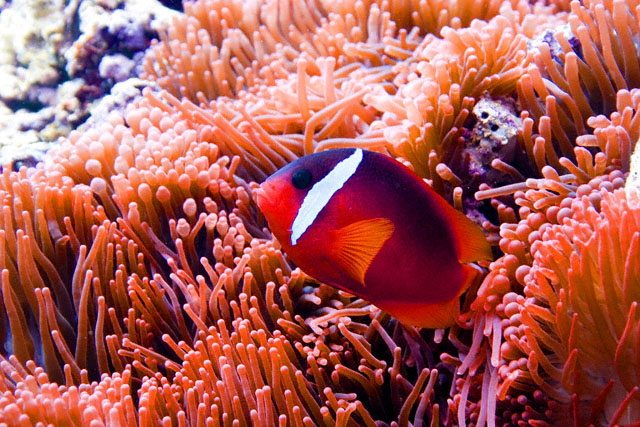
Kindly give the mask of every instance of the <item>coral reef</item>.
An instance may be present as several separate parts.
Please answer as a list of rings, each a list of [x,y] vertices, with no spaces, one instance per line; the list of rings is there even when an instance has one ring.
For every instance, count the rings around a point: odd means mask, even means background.
[[[65,136],[87,120],[96,101],[109,94],[114,84],[139,75],[137,69],[152,38],[156,36],[154,25],[161,22],[158,18],[168,19],[169,11],[151,0],[126,1],[76,0],[70,2],[30,0],[10,3],[0,9],[0,163],[16,161],[29,164],[42,160],[44,153],[58,137]]]
[[[634,188],[622,192],[640,132],[637,3],[632,0],[531,3],[524,1],[401,1],[191,0],[164,25],[144,56],[116,56],[114,32],[103,32],[95,52],[79,46],[75,71],[92,73],[98,85],[119,81],[139,59],[141,77],[98,108],[85,128],[69,134],[36,165],[5,167],[0,176],[0,341],[0,422],[8,424],[255,425],[515,425],[636,423],[638,419],[638,324],[637,268],[639,196]],[[272,172],[306,153],[346,146],[369,148],[397,158],[483,227],[494,246],[495,261],[477,266],[486,274],[464,295],[459,323],[448,330],[421,330],[401,324],[369,303],[313,280],[290,264],[253,201],[253,189]],[[149,34],[125,33],[121,39],[135,44]]]

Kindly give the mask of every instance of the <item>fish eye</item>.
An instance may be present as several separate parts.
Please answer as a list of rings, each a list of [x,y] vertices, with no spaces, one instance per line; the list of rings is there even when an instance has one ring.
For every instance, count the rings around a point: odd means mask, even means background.
[[[305,189],[310,185],[311,181],[311,174],[309,170],[305,169],[300,169],[295,172],[292,176],[292,183],[295,188],[300,189]]]

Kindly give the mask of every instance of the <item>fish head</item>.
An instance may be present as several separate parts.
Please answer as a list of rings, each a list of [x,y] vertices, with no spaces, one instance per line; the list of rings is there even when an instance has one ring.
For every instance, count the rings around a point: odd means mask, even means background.
[[[339,163],[354,153],[355,149],[340,149],[326,151],[305,156],[287,165],[269,177],[260,187],[257,192],[257,204],[265,216],[274,235],[283,245],[285,249],[301,244],[310,237],[304,233],[315,222],[320,211],[324,209],[333,195],[337,190],[328,185],[326,179]]]
[[[306,156],[290,164],[267,179],[258,190],[258,204],[267,219],[271,230],[291,260],[306,273],[323,282],[362,296],[366,295],[365,275],[370,265],[385,243],[393,235],[394,225],[388,218],[369,217],[355,185],[366,166],[369,154],[361,149],[342,149],[328,151]],[[351,206],[355,204],[360,205],[356,210]]]
[[[287,234],[289,233],[299,205],[304,197],[299,190],[291,185],[291,172],[281,170],[270,177],[266,181],[262,183],[257,191],[257,202],[258,206],[267,219],[270,228],[272,232],[278,240],[283,242],[288,240]]]

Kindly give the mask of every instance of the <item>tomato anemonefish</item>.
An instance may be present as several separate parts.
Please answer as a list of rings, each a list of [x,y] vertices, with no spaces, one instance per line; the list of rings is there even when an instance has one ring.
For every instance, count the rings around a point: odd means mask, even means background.
[[[459,314],[459,297],[467,288],[477,273],[474,268],[463,263],[492,258],[491,249],[480,228],[463,214],[452,207],[413,172],[390,157],[361,149],[336,149],[313,154],[301,158],[281,169],[266,180],[257,192],[257,203],[265,216],[273,233],[293,262],[316,279],[366,299],[404,323],[420,327],[443,328],[454,324]]]

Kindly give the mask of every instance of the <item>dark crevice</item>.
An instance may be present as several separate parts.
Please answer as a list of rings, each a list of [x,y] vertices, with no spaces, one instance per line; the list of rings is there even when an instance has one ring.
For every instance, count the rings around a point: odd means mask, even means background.
[[[182,12],[184,11],[183,5],[181,0],[159,0],[161,4],[162,4],[166,7],[177,11]]]
[[[32,157],[26,157],[28,158],[18,159],[14,160],[11,165],[13,171],[17,171],[22,167],[24,166],[29,167],[34,167],[38,164],[38,160]]]
[[[6,106],[15,112],[19,110],[26,110],[32,112],[37,112],[48,106],[39,101],[30,99],[26,100],[14,99],[5,99],[1,101],[3,101]]]

